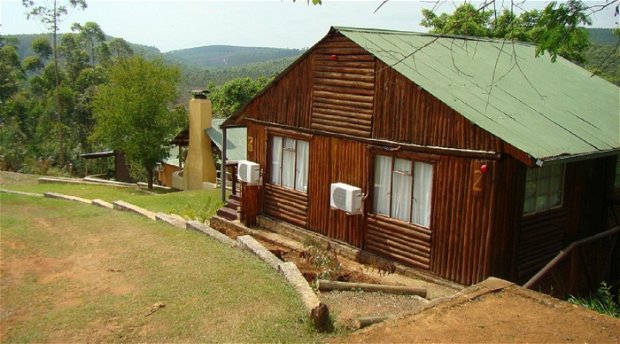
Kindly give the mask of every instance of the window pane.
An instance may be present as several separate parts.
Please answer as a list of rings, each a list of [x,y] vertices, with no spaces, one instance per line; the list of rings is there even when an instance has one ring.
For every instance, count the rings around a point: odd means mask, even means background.
[[[387,156],[377,155],[375,159],[374,187],[373,200],[373,209],[375,213],[389,216],[389,204],[390,194],[391,174],[392,158]]]
[[[411,217],[412,185],[413,180],[412,171],[412,161],[401,159],[396,159],[394,163],[394,170],[392,176],[392,208],[391,217],[404,221],[411,222]]]
[[[415,162],[414,181],[413,210],[412,222],[415,224],[426,227],[430,227],[431,203],[432,187],[433,171],[433,167],[431,164]]]
[[[282,180],[281,185],[288,188],[293,189],[295,180],[294,181],[295,171],[295,159],[296,155],[295,148],[295,139],[285,138],[284,141],[284,145],[282,155]]]
[[[296,176],[295,189],[302,192],[307,192],[308,171],[309,147],[309,143],[305,141],[297,141],[297,145],[296,172]]]
[[[282,150],[282,137],[273,136],[272,141],[272,152],[271,175],[271,183],[279,185],[281,184],[281,172]]]
[[[527,174],[525,188],[524,203],[523,214],[529,214],[545,211],[562,205],[563,198],[564,178],[564,174],[565,164],[546,166],[539,168],[528,169]]]

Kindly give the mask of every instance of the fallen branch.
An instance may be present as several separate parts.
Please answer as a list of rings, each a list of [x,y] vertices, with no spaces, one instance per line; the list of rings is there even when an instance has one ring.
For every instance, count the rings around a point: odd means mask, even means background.
[[[325,280],[318,280],[318,289],[321,291],[344,290],[359,290],[367,292],[381,292],[393,294],[410,295],[417,295],[426,298],[427,292],[425,288],[398,286],[385,285],[362,283],[357,283],[341,282]]]

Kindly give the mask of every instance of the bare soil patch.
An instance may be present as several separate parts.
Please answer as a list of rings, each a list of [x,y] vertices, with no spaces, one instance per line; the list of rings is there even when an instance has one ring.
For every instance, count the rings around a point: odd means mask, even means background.
[[[516,286],[512,286],[500,291],[485,294],[467,301],[446,302],[416,314],[378,324],[352,334],[345,338],[339,338],[337,342],[360,343],[422,343],[431,342],[454,343],[512,343],[516,342],[547,343],[618,343],[620,339],[620,320],[541,294]]]

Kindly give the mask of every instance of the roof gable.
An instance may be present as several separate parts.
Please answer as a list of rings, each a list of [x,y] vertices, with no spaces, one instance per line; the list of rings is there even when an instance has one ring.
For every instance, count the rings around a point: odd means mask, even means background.
[[[404,76],[422,87],[475,124],[536,159],[549,160],[559,157],[599,153],[620,148],[620,95],[618,87],[561,58],[554,64],[544,58],[535,58],[535,48],[527,44],[502,41],[457,37],[445,37],[407,32],[344,28],[332,28],[350,39]]]

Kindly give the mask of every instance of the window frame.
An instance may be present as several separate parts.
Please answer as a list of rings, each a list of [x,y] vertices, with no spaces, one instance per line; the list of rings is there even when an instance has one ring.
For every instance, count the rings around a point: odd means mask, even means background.
[[[385,148],[379,149],[375,148],[370,150],[373,158],[369,159],[372,179],[368,181],[372,186],[372,204],[369,208],[370,212],[378,216],[382,216],[418,227],[428,229],[432,229],[433,199],[434,201],[433,193],[435,186],[436,164],[437,160],[430,156],[414,154],[403,152],[396,153],[384,150]],[[395,196],[393,194],[394,185],[393,178],[395,173],[403,173],[394,169],[397,158],[398,159],[409,161],[411,172],[407,175],[411,177],[411,185],[408,196],[411,200],[409,208],[409,220],[403,220],[393,216],[394,212],[393,204]],[[414,200],[416,180],[415,173],[416,167],[416,163],[422,163],[430,166],[431,170],[431,179],[428,185],[430,194],[428,201],[428,212],[427,225],[416,223],[414,221],[414,214],[419,212],[419,207],[416,207]],[[378,156],[386,157],[391,159],[389,175],[389,182],[387,200],[388,207],[386,213],[377,211],[376,192],[376,173]]]
[[[268,174],[267,179],[269,184],[273,185],[292,191],[307,194],[308,192],[310,161],[310,142],[311,142],[307,136],[290,135],[279,131],[268,132],[267,138],[268,162]],[[307,155],[305,179],[305,190],[299,190],[297,185],[298,181],[298,170],[297,172],[299,153],[299,142],[302,141],[307,145]],[[284,186],[283,179],[284,163],[283,165],[285,151],[293,152],[294,156],[292,160],[292,187]],[[274,138],[281,138],[281,146],[279,166],[279,182],[273,182],[273,160]],[[288,139],[294,141],[294,149],[287,148],[285,143]]]
[[[524,188],[522,216],[527,217],[542,214],[559,209],[563,208],[565,203],[566,170],[567,164],[565,163],[554,165],[548,165],[536,168],[526,168],[526,172],[524,182]],[[552,175],[541,178],[541,175],[544,170],[542,169],[550,169],[559,166],[562,168],[559,176],[560,180],[558,189],[559,193],[559,204],[550,205],[550,200],[553,196],[553,190],[547,190],[546,195],[548,205],[538,211],[536,202],[540,196],[538,192],[542,188],[541,179],[548,181],[555,177]],[[526,213],[526,204],[528,201],[528,189],[527,191],[528,183],[528,173],[532,172],[536,172],[536,183],[533,198],[534,205],[532,211]],[[549,183],[544,187],[550,188]]]

